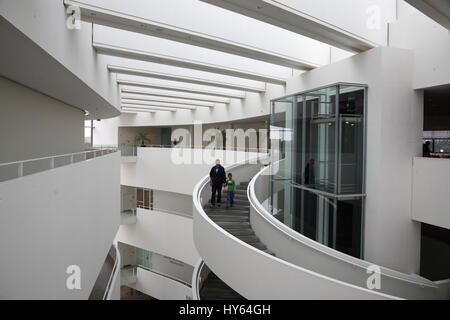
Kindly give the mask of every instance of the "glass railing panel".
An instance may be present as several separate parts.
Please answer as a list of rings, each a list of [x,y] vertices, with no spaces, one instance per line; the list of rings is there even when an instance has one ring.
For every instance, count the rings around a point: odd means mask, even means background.
[[[338,156],[338,173],[339,181],[337,194],[352,194],[363,193],[364,189],[364,179],[363,181],[365,148],[364,144],[365,132],[365,104],[366,88],[358,86],[339,85],[339,126],[340,146]]]
[[[337,197],[333,194],[313,189],[307,189],[300,185],[293,185],[283,180],[272,180],[271,184],[270,211],[273,216],[286,225],[311,239],[350,255],[360,258],[363,242],[363,231],[362,227],[363,215],[363,199],[359,197],[343,199]]]

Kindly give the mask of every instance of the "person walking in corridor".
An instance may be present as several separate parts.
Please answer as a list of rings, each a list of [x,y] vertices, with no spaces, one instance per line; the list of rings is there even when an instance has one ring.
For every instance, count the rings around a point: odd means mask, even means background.
[[[228,173],[228,179],[226,180],[227,194],[226,207],[227,209],[234,204],[234,194],[236,190],[236,186],[235,182],[232,177],[232,173]]]
[[[216,192],[217,194],[217,202],[220,207],[221,200],[222,188],[224,185],[225,187],[226,178],[225,171],[224,167],[221,166],[220,161],[218,158],[216,161],[216,165],[210,169],[210,184],[212,188],[211,203],[211,207],[214,207],[216,202]]]

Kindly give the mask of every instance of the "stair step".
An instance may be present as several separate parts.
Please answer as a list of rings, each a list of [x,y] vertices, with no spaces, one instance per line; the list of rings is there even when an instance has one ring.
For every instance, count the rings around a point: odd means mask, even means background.
[[[223,207],[214,207],[212,208],[207,206],[204,210],[208,213],[213,213],[217,212],[229,214],[237,214],[242,213],[249,214],[249,209],[235,209]]]
[[[249,201],[248,198],[244,199],[240,199],[234,198],[234,204],[236,205],[238,204],[249,205]]]
[[[241,229],[249,228],[250,227],[250,223],[248,222],[217,222],[218,225],[226,230]]]
[[[220,210],[208,209],[210,210],[205,210],[205,211],[209,217],[224,215],[241,216],[243,216],[248,217],[249,215],[248,211],[236,211]]]
[[[240,186],[236,186],[236,191],[235,189],[234,193],[247,193],[247,187]],[[227,188],[222,188],[222,192],[228,193],[227,192]]]
[[[221,205],[217,204],[211,208],[210,204],[206,205],[205,208],[208,209],[225,209],[230,211],[237,210],[248,210],[250,209],[250,205],[236,204],[236,203],[232,206],[230,206],[227,208],[226,204],[222,203],[219,204]]]
[[[247,243],[248,244],[260,242],[259,238],[255,235],[236,235],[237,238]]]
[[[246,228],[248,229],[241,229],[229,230],[228,232],[234,236],[246,236],[255,235],[254,231],[250,228]]]
[[[235,194],[234,198],[235,202],[237,200],[244,201],[242,200],[247,201],[248,201],[248,198],[246,194],[244,195],[245,194],[240,195],[242,194]]]
[[[245,195],[247,194],[247,190],[245,189],[239,189],[235,191],[234,194],[235,196],[240,195]],[[226,196],[227,191],[225,190],[221,191],[223,192],[223,196]]]
[[[226,215],[222,215],[224,216],[211,216],[211,219],[215,222],[248,222],[249,220],[249,218],[248,217],[232,216]]]

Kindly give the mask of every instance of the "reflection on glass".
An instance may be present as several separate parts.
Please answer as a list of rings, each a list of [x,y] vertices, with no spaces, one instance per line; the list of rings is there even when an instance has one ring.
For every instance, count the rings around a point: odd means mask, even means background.
[[[270,203],[272,212],[279,220],[310,238],[349,254],[359,257],[361,253],[364,187],[364,147],[366,87],[355,85],[336,85],[272,101],[271,126],[272,164],[270,191]]]

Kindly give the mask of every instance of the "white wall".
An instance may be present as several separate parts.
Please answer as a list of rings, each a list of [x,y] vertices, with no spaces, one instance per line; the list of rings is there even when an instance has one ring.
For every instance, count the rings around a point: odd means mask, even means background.
[[[0,76],[0,90],[1,94],[0,103],[1,114],[0,119],[0,143],[1,147],[0,158],[0,163],[16,161],[69,153],[84,151],[84,114],[81,110],[54,99]]]
[[[136,208],[137,203],[137,199],[136,188],[128,186],[121,185],[121,210],[131,209]]]
[[[192,196],[184,194],[155,190],[153,191],[154,207],[158,209],[162,209],[186,214],[192,216]]]
[[[158,254],[152,254],[152,269],[156,271],[170,276],[183,281],[187,283],[191,284],[192,279],[192,275],[194,267],[191,265],[186,264],[180,261],[173,259],[169,257]]]
[[[368,84],[367,137],[367,159],[366,190],[367,196],[365,214],[365,259],[381,265],[407,273],[419,272],[420,228],[418,223],[411,220],[412,157],[421,154],[422,136],[423,110],[422,102],[423,94],[414,91],[412,80],[414,55],[412,51],[385,47],[379,47],[369,51],[298,76],[288,83],[287,90],[289,94],[307,90],[338,82]]]
[[[160,148],[138,148],[136,163],[121,163],[121,184],[163,191],[178,193],[186,195],[191,195],[195,185],[203,176],[209,175],[210,170],[217,158],[221,159],[223,165],[234,163],[240,159],[245,160],[245,156],[256,157],[257,153],[250,153],[230,151],[224,152],[220,150],[213,151],[198,149]],[[191,162],[181,163],[186,155]],[[197,164],[196,159],[200,161]],[[182,155],[179,158],[178,154]]]
[[[137,279],[136,283],[128,284],[128,286],[146,294],[159,300],[187,300],[187,297],[192,300],[192,292],[191,288],[181,283],[176,281],[146,270],[141,268],[137,268]]]
[[[120,223],[119,165],[120,161],[119,153],[113,153],[104,156],[47,171],[0,183],[0,271],[0,299],[87,299],[100,271]],[[71,265],[78,265],[81,269],[81,290],[67,290],[66,285],[66,268]]]
[[[67,15],[63,1],[33,0],[18,0],[14,1],[0,0],[1,15],[24,35],[20,41],[14,43],[14,45],[22,45],[29,42],[43,50],[44,54],[12,46],[12,43],[2,48],[6,52],[0,65],[0,73],[54,97],[67,102],[77,107],[89,110],[95,119],[109,117],[119,114],[116,108],[117,100],[117,88],[114,78],[106,71],[107,57],[97,55],[91,45],[92,33],[92,24],[81,22],[81,30],[69,30],[66,26]]]
[[[418,89],[441,85],[450,83],[450,35],[449,31],[420,12],[403,16],[397,21],[390,25],[390,46],[414,50],[413,79],[413,88]]]
[[[179,260],[192,266],[196,263],[199,257],[193,243],[192,219],[176,215],[151,210],[137,209],[137,223],[132,225],[121,225],[117,233],[115,241],[124,243],[132,246],[137,247]]]
[[[412,218],[418,221],[437,226],[450,229],[450,203],[449,192],[450,170],[450,161],[446,159],[427,158],[415,157],[413,165],[413,183],[412,190],[413,194],[412,203]]]

